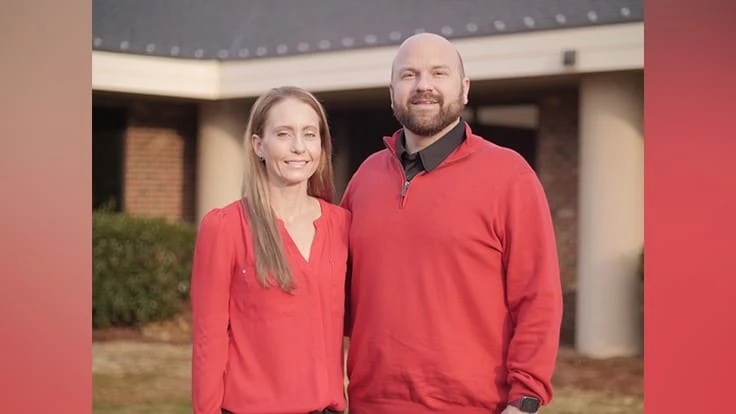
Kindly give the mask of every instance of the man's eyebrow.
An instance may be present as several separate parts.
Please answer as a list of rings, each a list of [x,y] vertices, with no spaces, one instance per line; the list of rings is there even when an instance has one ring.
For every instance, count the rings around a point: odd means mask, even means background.
[[[415,72],[419,70],[414,67],[410,66],[405,66],[398,68],[398,72],[412,71]],[[440,64],[442,65],[436,65],[431,67],[432,70],[441,69],[445,69],[449,70],[450,69],[450,65],[444,64]]]

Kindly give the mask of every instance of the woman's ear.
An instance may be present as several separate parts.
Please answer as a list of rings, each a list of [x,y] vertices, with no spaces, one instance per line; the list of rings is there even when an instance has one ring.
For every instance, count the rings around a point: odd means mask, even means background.
[[[263,159],[262,141],[261,137],[255,134],[253,134],[251,138],[251,142],[253,150],[258,158]]]

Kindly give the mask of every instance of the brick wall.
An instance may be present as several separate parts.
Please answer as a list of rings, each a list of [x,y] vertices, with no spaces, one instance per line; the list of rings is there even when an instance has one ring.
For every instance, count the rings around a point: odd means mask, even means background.
[[[555,224],[563,283],[566,289],[574,289],[576,280],[577,236],[578,158],[578,112],[577,93],[573,91],[544,96],[539,102],[539,131],[537,161],[541,180],[546,190]]]
[[[540,178],[547,194],[555,227],[559,253],[562,284],[565,292],[562,334],[562,342],[570,344],[574,341],[577,244],[578,160],[579,139],[578,134],[578,98],[577,91],[567,91],[545,95],[539,101],[539,129],[537,161]]]
[[[149,216],[162,217],[172,220],[192,220],[194,216],[195,148],[197,128],[197,108],[195,104],[140,101],[131,104],[125,140],[124,159],[124,209],[127,213]]]

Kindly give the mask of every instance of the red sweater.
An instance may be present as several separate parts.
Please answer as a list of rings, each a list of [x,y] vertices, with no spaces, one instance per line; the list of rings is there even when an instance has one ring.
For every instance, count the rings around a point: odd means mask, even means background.
[[[350,414],[500,413],[511,399],[524,395],[536,396],[548,404],[552,395],[550,382],[557,355],[562,306],[560,277],[553,226],[543,190],[532,168],[517,154],[474,135],[466,125],[467,139],[436,169],[418,174],[404,189],[405,175],[395,152],[398,133],[384,139],[388,148],[370,156],[359,168],[347,188],[342,205],[351,210],[350,249],[352,264],[350,307],[351,336],[348,360]]]
[[[281,234],[297,287],[293,297],[276,286],[266,290],[256,281],[253,248],[248,222],[239,201],[211,211],[201,221],[194,256],[191,292],[193,319],[192,392],[194,414],[220,414],[220,409],[225,408],[236,414],[303,414],[327,407],[342,410],[346,405],[343,387],[343,341],[344,287],[346,268],[349,215],[344,209],[320,200],[323,215],[315,221],[316,231],[309,262],[305,260],[279,220]]]

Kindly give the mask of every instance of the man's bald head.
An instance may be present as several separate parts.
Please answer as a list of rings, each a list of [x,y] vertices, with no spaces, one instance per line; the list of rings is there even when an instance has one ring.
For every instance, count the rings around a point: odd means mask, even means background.
[[[464,65],[460,53],[450,41],[439,35],[431,33],[421,33],[408,37],[399,47],[392,63],[391,78],[393,80],[394,74],[404,66],[409,65],[418,60],[425,61],[428,59],[433,59],[439,64],[450,66],[459,73],[461,78],[465,77]]]
[[[469,81],[465,75],[462,60],[455,46],[442,36],[429,33],[423,33],[412,36],[404,41],[398,49],[392,65],[390,88],[391,104],[396,118],[411,135],[409,141],[416,142],[419,136],[426,142],[432,141],[458,121],[468,100]]]

